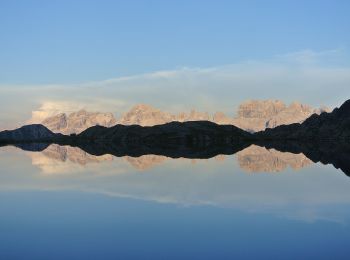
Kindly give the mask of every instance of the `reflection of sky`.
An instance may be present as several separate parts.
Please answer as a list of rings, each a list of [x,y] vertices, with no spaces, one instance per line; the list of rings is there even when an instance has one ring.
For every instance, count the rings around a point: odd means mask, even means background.
[[[0,258],[5,259],[28,258],[39,259],[186,259],[347,259],[350,234],[348,225],[325,221],[319,221],[312,223],[286,219],[269,214],[252,214],[230,209],[217,208],[208,206],[184,207],[133,200],[108,197],[94,194],[74,192],[1,192],[0,201],[1,206],[0,223]],[[343,214],[350,215],[349,209],[343,208]]]
[[[136,168],[125,158],[115,158],[83,165],[67,160],[55,166],[66,165],[67,167],[57,167],[56,172],[45,173],[40,164],[32,165],[34,154],[11,147],[0,148],[0,164],[2,168],[0,175],[0,258],[5,259],[29,257],[34,259],[95,258],[122,258],[183,259],[184,257],[205,259],[222,258],[256,258],[313,259],[346,259],[347,247],[346,242],[350,237],[349,223],[350,179],[340,171],[328,166],[313,164],[294,172],[290,167],[279,173],[251,173],[240,169],[236,156],[203,160],[167,159],[152,167]]]
[[[101,162],[92,159],[91,163],[84,165],[71,161],[67,158],[63,161],[49,159],[48,161],[38,160],[41,153],[24,152],[14,148],[8,147],[1,150],[1,164],[4,170],[0,177],[0,190],[13,190],[17,191],[30,190],[43,190],[82,191],[90,193],[98,193],[116,197],[122,197],[188,206],[197,205],[209,205],[217,207],[232,208],[250,212],[267,212],[285,217],[301,219],[312,222],[318,219],[327,219],[332,221],[341,222],[347,221],[347,217],[334,211],[334,205],[348,205],[350,201],[350,193],[349,189],[350,181],[346,175],[330,166],[326,166],[319,164],[312,164],[295,172],[289,167],[277,174],[261,173],[252,173],[240,168],[238,160],[240,156],[226,156],[226,158],[214,158],[207,160],[194,160],[180,159],[176,160],[161,158],[160,162],[151,157],[156,163],[153,167],[147,167],[142,170],[135,168],[134,162],[130,157],[118,158],[101,157]]]

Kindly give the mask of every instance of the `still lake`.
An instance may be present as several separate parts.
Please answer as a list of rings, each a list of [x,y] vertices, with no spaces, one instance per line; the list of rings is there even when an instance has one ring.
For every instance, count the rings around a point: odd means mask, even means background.
[[[10,146],[0,148],[0,259],[349,259],[350,223],[350,178],[340,170],[330,165],[314,163],[302,154],[284,153],[253,145],[233,155],[228,156],[220,155],[207,160],[173,159],[162,156],[146,155],[139,157],[115,157],[111,155],[93,156],[77,148],[65,146],[52,145],[40,152],[29,152]]]

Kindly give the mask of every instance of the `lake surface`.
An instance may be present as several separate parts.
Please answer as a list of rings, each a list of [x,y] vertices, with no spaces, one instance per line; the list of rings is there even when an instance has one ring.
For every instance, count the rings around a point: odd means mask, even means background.
[[[349,259],[350,223],[350,178],[341,171],[330,165],[314,163],[302,154],[285,153],[253,145],[233,155],[228,156],[220,155],[207,160],[171,159],[164,156],[146,155],[139,157],[115,157],[111,155],[93,156],[77,148],[65,146],[52,145],[41,152],[31,152],[8,146],[0,148],[0,259]]]

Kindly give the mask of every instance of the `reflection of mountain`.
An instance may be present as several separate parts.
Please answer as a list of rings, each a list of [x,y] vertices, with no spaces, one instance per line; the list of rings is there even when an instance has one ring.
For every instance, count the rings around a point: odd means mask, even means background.
[[[312,164],[312,161],[302,154],[295,154],[287,152],[281,152],[274,149],[268,149],[256,145],[252,145],[236,154],[240,167],[241,168],[249,172],[280,172],[286,169],[288,166],[295,170],[298,170],[311,164]]]
[[[81,165],[86,165],[90,163],[97,163],[107,161],[112,161],[114,156],[110,155],[106,155],[98,156],[91,155],[77,147],[64,146],[60,146],[56,144],[52,144],[40,153],[44,156],[44,157],[58,161],[64,162],[68,161]]]
[[[94,162],[111,161],[113,156],[122,157],[134,167],[141,170],[145,170],[150,168],[165,161],[167,157],[175,158],[202,159],[215,158],[216,161],[224,161],[226,155],[237,153],[238,160],[241,168],[251,172],[276,172],[284,170],[288,166],[294,169],[300,169],[314,162],[320,162],[323,164],[331,164],[336,168],[340,168],[345,174],[350,176],[350,149],[348,144],[344,143],[335,144],[331,142],[310,143],[291,141],[257,141],[259,146],[251,145],[248,149],[249,143],[243,143],[235,145],[223,146],[215,148],[211,147],[207,149],[184,146],[180,145],[176,147],[161,148],[157,147],[121,147],[111,144],[106,146],[93,144],[94,143],[80,145],[80,148],[75,147],[52,145],[45,150],[46,145],[31,143],[16,146],[27,151],[41,151],[41,153],[31,153],[32,158],[35,157],[32,164],[43,165],[48,165],[52,162],[65,162],[76,163],[83,165]]]
[[[80,165],[85,166],[92,163],[98,163],[112,161],[114,156],[106,154],[106,155],[97,156],[91,155],[77,147],[64,146],[60,146],[56,144],[53,144],[48,147],[39,153],[31,153],[30,156],[32,160],[33,165],[36,165],[43,169],[47,172],[53,172],[52,168],[57,167],[57,163],[63,163],[67,162]],[[164,162],[168,158],[164,156],[150,155],[144,155],[139,157],[133,157],[127,156],[123,157],[125,161],[135,168],[140,170],[144,170],[149,169],[155,166]]]
[[[27,156],[41,155],[48,163],[48,158],[37,152],[23,153],[13,149],[0,149],[0,164],[2,168],[0,176],[0,188],[1,192],[16,191],[52,191],[65,193],[72,192],[84,197],[83,193],[98,194],[165,203],[175,203],[182,206],[199,205],[206,205],[246,210],[251,212],[276,213],[280,218],[282,213],[290,217],[304,217],[308,221],[320,218],[324,221],[326,216],[336,219],[337,207],[342,213],[350,204],[350,197],[349,182],[337,170],[319,165],[303,168],[300,174],[294,174],[266,175],[262,176],[258,174],[254,175],[243,174],[229,155],[226,160],[217,163],[216,159],[203,161],[198,159],[195,166],[184,160],[168,160],[156,170],[146,169],[144,174],[134,170],[127,166],[124,159],[115,159],[111,162],[103,163],[93,163],[82,166],[72,162],[68,159],[64,162],[52,158],[49,165],[37,160],[35,165],[31,166]],[[50,176],[42,176],[45,174],[54,174]],[[45,192],[38,195],[45,196]]]
[[[130,165],[139,170],[146,170],[152,168],[157,165],[164,163],[167,159],[168,158],[164,156],[154,155],[143,155],[139,157],[135,157],[125,156],[124,158]]]
[[[237,116],[233,118],[227,116],[221,112],[216,112],[213,116],[205,112],[200,112],[193,110],[187,113],[183,112],[176,114],[172,114],[155,108],[149,105],[140,104],[133,107],[118,120],[115,119],[112,113],[88,112],[82,110],[69,114],[62,113],[51,116],[42,121],[35,123],[41,123],[54,132],[65,133],[63,134],[79,133],[91,126],[98,125],[109,127],[119,123],[125,125],[131,125],[135,124],[143,126],[150,126],[168,123],[174,121],[182,122],[203,120],[210,121],[220,124],[232,124],[245,130],[250,131],[258,131],[284,124],[299,123],[303,121],[314,113],[319,113],[327,110],[326,108],[314,109],[309,106],[295,102],[287,107],[283,102],[276,100],[254,100],[242,103],[239,107],[237,112]]]
[[[302,154],[295,154],[286,152],[282,152],[272,149],[269,150],[263,147],[252,145],[251,146],[237,153],[237,157],[240,167],[241,168],[249,172],[280,172],[287,168],[288,166],[296,170],[305,167],[313,162]],[[113,160],[113,156],[108,154],[99,156],[91,155],[77,147],[61,146],[54,144],[48,147],[40,153],[36,153],[30,154],[33,164],[38,166],[47,172],[54,172],[52,168],[57,167],[58,163],[63,163],[67,162],[84,166],[93,163],[99,163]],[[150,169],[165,162],[169,158],[165,156],[148,154],[150,155],[143,155],[138,157],[124,156],[123,159],[134,168],[142,171]],[[218,155],[214,157],[217,162],[224,161],[225,157],[224,155]]]

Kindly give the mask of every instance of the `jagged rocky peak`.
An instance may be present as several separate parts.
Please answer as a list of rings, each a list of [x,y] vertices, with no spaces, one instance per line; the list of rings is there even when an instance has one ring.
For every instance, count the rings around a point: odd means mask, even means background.
[[[279,100],[251,100],[243,103],[239,106],[235,117],[228,117],[222,112],[217,112],[213,115],[192,109],[190,112],[172,113],[165,112],[150,105],[144,104],[139,104],[134,106],[117,121],[114,117],[112,113],[89,112],[82,110],[68,114],[62,113],[45,119],[42,123],[52,131],[66,134],[79,133],[92,126],[97,125],[111,127],[117,123],[125,125],[132,125],[151,126],[168,123],[174,121],[184,122],[205,120],[214,122],[218,124],[231,124],[250,132],[255,132],[274,127],[294,123],[300,123],[313,114],[320,114],[323,112],[329,112],[328,108],[323,107],[316,109],[299,102],[294,102],[288,105]]]
[[[119,123],[125,125],[133,125],[135,124],[143,126],[150,126],[167,123],[173,121],[174,117],[170,114],[166,112],[164,112],[149,105],[143,104],[138,104],[131,108],[131,110],[124,114],[120,120]]]
[[[210,121],[210,117],[208,113],[206,112],[201,112],[197,111],[194,109],[193,108],[189,114],[187,114],[185,113],[180,116],[184,116],[183,121],[194,121],[203,120]]]
[[[173,114],[159,110],[149,105],[144,104],[140,104],[133,107],[133,108],[123,115],[119,122],[121,124],[127,125],[131,125],[135,124],[143,126],[151,126],[168,123],[174,121],[182,122],[193,121],[199,121],[203,120],[208,121],[212,121],[211,116],[206,112],[200,112],[193,109],[188,113],[182,112],[177,114]]]
[[[45,120],[41,123],[50,129],[54,131],[57,130],[61,130],[66,128],[67,126],[67,117],[65,113],[59,113],[61,114],[44,119]]]
[[[237,116],[240,118],[264,118],[271,117],[278,114],[280,112],[286,108],[285,104],[281,101],[277,100],[251,100],[245,102],[240,105],[238,109]]]
[[[44,125],[52,131],[67,134],[75,133],[79,133],[92,126],[100,125],[108,127],[115,125],[117,121],[112,113],[93,112],[89,112],[85,110],[79,110],[79,111],[71,113],[68,115],[64,113],[61,113],[51,117],[46,118],[42,123]]]
[[[286,110],[291,110],[298,111],[302,112],[309,113],[313,111],[312,107],[308,105],[302,104],[299,102],[295,101],[293,102],[288,106]]]
[[[302,104],[299,102],[293,102],[288,106],[281,101],[277,100],[252,100],[243,103],[238,107],[237,117],[233,119],[232,124],[233,124],[245,130],[252,132],[256,132],[264,130],[267,128],[273,128],[280,125],[286,125],[294,123],[301,123],[310,116],[315,113],[318,114],[329,110],[328,108],[322,107],[318,109],[314,109],[308,105]]]
[[[232,118],[231,118],[227,116],[222,112],[218,111],[220,112],[216,112],[213,116],[213,122],[217,123],[218,124],[232,124]]]

